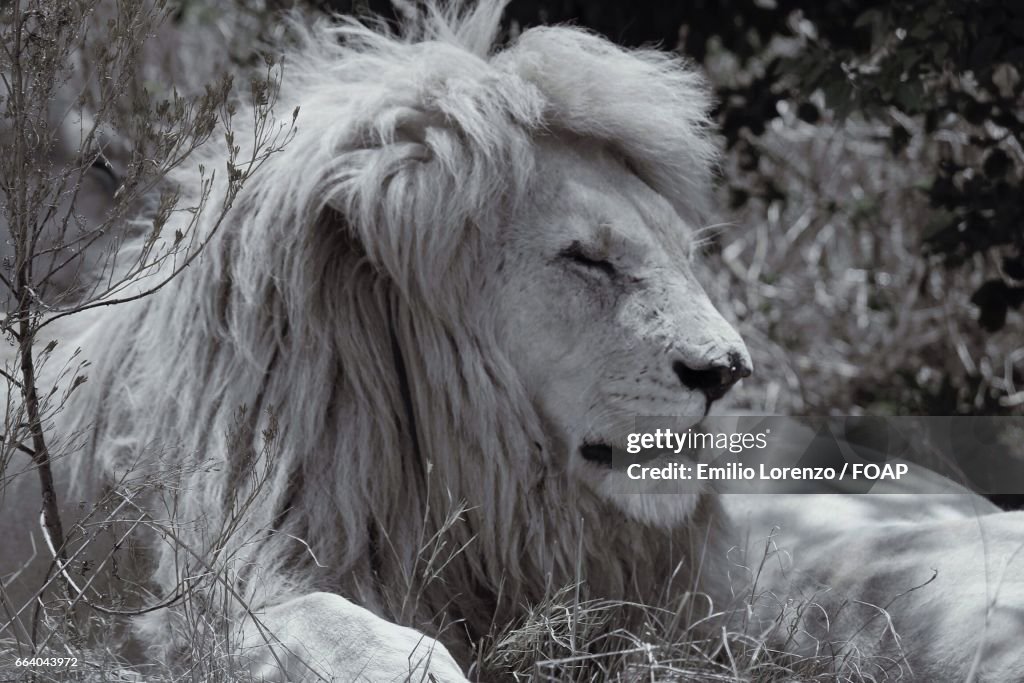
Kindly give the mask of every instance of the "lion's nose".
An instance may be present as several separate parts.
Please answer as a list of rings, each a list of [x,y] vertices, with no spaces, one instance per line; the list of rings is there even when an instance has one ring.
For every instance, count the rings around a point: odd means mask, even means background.
[[[725,362],[718,362],[702,368],[694,368],[678,360],[673,363],[673,370],[684,386],[692,390],[698,390],[704,393],[709,401],[714,401],[723,397],[734,384],[751,374],[751,370],[747,362],[740,353],[733,351],[728,353]]]

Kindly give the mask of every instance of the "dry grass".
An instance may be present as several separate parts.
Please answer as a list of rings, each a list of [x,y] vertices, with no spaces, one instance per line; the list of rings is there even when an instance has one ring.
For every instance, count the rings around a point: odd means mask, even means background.
[[[871,655],[853,648],[835,649],[825,647],[809,655],[807,620],[829,609],[813,599],[785,600],[760,586],[762,573],[770,562],[784,561],[770,537],[761,548],[752,547],[752,567],[724,559],[723,564],[731,574],[749,576],[749,584],[727,605],[715,605],[708,596],[693,590],[665,595],[658,605],[580,599],[584,579],[553,593],[539,604],[529,607],[515,623],[502,626],[483,643],[471,673],[483,672],[481,680],[601,682],[606,681],[662,683],[692,681],[734,683],[766,683],[789,682],[870,683],[900,680],[909,672],[902,660]],[[887,611],[879,606],[870,608],[863,629],[876,622],[889,623]],[[842,606],[830,616],[837,617],[846,607]]]
[[[787,655],[786,650],[805,635],[801,619],[808,610],[822,609],[813,600],[785,601],[758,586],[761,571],[777,552],[769,538],[752,568],[733,563],[732,571],[751,575],[750,585],[729,605],[713,605],[707,596],[693,590],[669,594],[657,605],[586,598],[586,577],[552,592],[538,604],[526,606],[514,623],[498,624],[487,638],[474,644],[475,658],[467,674],[473,680],[662,683],[693,681],[733,683],[818,682],[869,683],[899,679],[899,662],[867,656],[855,651],[803,656]],[[80,604],[70,612],[61,592],[42,593],[33,626],[35,645],[12,635],[16,629],[0,630],[0,680],[69,681],[205,681],[248,683],[253,679],[232,654],[232,636],[239,625],[218,614],[202,589],[184,592],[174,603],[177,637],[187,645],[182,656],[169,662],[139,651],[129,618]],[[120,574],[116,565],[99,565],[91,575],[103,575],[108,588],[91,592],[97,604],[130,610],[145,593],[151,605],[155,597]],[[427,581],[443,580],[443,569],[453,553],[464,550],[447,545],[444,530],[424,541],[416,573]],[[75,669],[10,668],[15,657],[77,657]],[[136,514],[116,521],[107,513],[97,526],[135,529]],[[212,581],[231,581],[230,568],[221,565]],[[407,599],[414,604],[422,584],[411,580]],[[448,517],[450,525],[457,523],[465,508],[456,504]],[[173,528],[158,525],[162,534],[174,534]],[[136,487],[133,499],[147,493]],[[87,519],[82,528],[93,528]],[[98,542],[87,538],[82,545]]]

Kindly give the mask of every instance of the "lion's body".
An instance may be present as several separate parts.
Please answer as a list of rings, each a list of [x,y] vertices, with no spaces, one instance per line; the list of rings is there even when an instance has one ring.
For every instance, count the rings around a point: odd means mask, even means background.
[[[354,660],[334,653],[343,623],[381,618],[380,641],[396,623],[437,635],[461,657],[497,623],[511,622],[524,607],[583,576],[588,596],[639,602],[694,588],[728,602],[726,551],[733,544],[719,499],[701,494],[624,498],[607,495],[611,473],[577,456],[602,421],[646,414],[699,414],[707,405],[676,367],[747,356],[737,336],[713,310],[686,268],[688,233],[704,216],[712,151],[706,128],[707,101],[697,77],[666,54],[621,51],[600,38],[569,28],[529,30],[510,49],[492,52],[501,6],[489,2],[463,18],[429,13],[402,39],[353,24],[307,31],[288,71],[279,109],[285,117],[301,105],[298,136],[251,179],[203,256],[168,287],[140,301],[90,312],[74,323],[92,378],[77,394],[60,427],[89,430],[88,460],[107,478],[156,471],[175,480],[174,508],[183,544],[160,543],[154,582],[169,591],[199,556],[226,573],[237,596],[275,627],[284,644],[302,643],[321,669],[345,679]],[[637,276],[616,275],[615,293],[587,299],[608,264],[596,256],[575,260],[568,274],[551,270],[557,241],[610,225],[618,232],[600,233],[620,269],[633,268]],[[339,595],[376,614],[335,609]],[[222,167],[215,144],[201,160],[213,169]],[[178,178],[186,190],[196,182],[194,167]],[[588,306],[608,319],[591,328]],[[441,677],[455,675],[445,655]],[[240,505],[257,488],[257,503]],[[637,339],[616,341],[624,329]]]
[[[728,495],[724,502],[736,527],[748,534],[745,552],[735,555],[738,562],[759,572],[752,601],[750,632],[775,634],[767,640],[785,643],[785,650],[804,657],[835,658],[837,671],[871,680],[959,681],[1024,681],[1024,655],[1020,647],[1024,626],[1019,606],[1024,602],[1022,539],[1024,513],[1001,513],[982,498],[968,492],[936,494],[931,482],[916,493],[849,495]]]

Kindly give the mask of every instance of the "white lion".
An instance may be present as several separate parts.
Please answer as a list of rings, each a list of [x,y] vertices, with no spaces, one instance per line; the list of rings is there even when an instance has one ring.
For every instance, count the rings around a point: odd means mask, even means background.
[[[705,592],[720,606],[733,602],[727,552],[735,543],[722,499],[697,491],[673,496],[618,493],[623,475],[605,466],[617,429],[639,415],[691,415],[679,424],[697,423],[730,386],[751,372],[750,356],[739,336],[714,308],[692,274],[693,236],[707,215],[713,149],[705,84],[675,56],[651,50],[627,51],[584,31],[566,27],[529,29],[504,50],[494,47],[503,3],[488,0],[467,13],[428,5],[396,35],[351,21],[299,30],[301,45],[289,57],[280,111],[301,107],[298,135],[248,182],[202,259],[161,292],[137,302],[91,312],[79,342],[94,366],[62,428],[91,430],[91,457],[109,477],[149,462],[181,479],[176,518],[204,523],[181,525],[182,544],[161,543],[154,581],[170,590],[186,567],[223,566],[230,579],[225,603],[243,626],[241,651],[257,674],[289,680],[320,674],[341,679],[387,680],[430,670],[440,680],[461,680],[471,643],[582,573],[590,597],[650,602],[670,585]],[[781,523],[802,571],[765,572],[778,595],[804,594],[811,577],[856,600],[939,569],[939,580],[889,608],[902,644],[854,623],[807,625],[820,647],[853,648],[904,659],[923,680],[953,680],[975,672],[992,680],[1024,680],[1024,658],[1007,634],[1020,633],[1021,571],[987,582],[1024,540],[1020,515],[974,516],[985,501],[964,496],[935,501],[954,519],[910,523],[908,514],[879,523],[855,507],[891,510],[878,498],[726,498],[733,520],[756,540]],[[259,484],[261,498],[239,519],[232,517],[236,503]],[[971,551],[983,530],[990,575]],[[424,564],[423,547],[444,548],[441,566]],[[153,635],[176,629],[174,619],[147,624]],[[184,172],[181,187],[194,191],[196,173]],[[220,169],[215,143],[203,163]],[[259,435],[274,432],[269,454]]]

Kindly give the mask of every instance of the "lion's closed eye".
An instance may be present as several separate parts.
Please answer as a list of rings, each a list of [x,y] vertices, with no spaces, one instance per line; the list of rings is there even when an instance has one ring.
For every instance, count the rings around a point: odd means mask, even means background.
[[[567,247],[559,252],[559,256],[574,265],[589,270],[601,273],[609,277],[614,277],[617,273],[615,266],[606,258],[588,251],[584,247],[579,241],[574,241]]]

